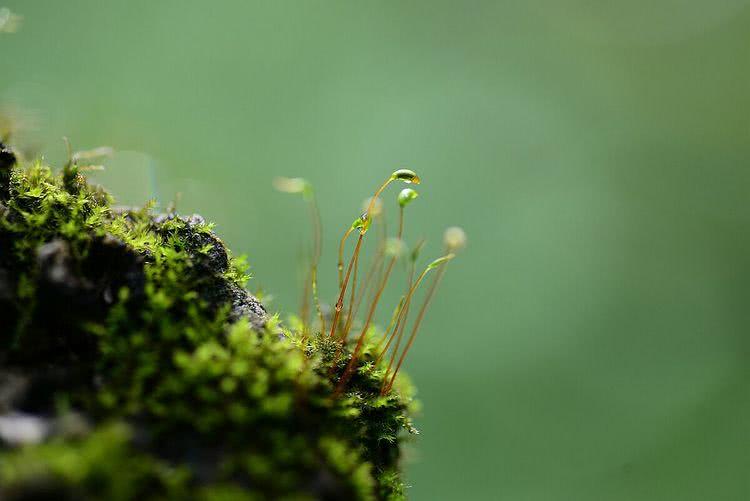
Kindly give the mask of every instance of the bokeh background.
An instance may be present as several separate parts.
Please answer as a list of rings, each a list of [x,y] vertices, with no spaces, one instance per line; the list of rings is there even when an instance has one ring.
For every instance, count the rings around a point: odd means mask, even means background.
[[[181,212],[200,211],[235,250],[248,254],[255,277],[250,286],[274,294],[269,309],[287,312],[297,307],[303,249],[309,235],[302,202],[270,188],[275,175],[304,176],[316,185],[325,224],[322,292],[334,297],[336,243],[362,202],[395,167],[411,167],[424,178],[420,199],[408,209],[407,240],[428,237],[427,256],[438,255],[443,228],[461,224],[469,234],[469,247],[451,266],[407,364],[423,402],[420,437],[409,450],[407,469],[412,499],[587,500],[738,500],[750,498],[750,85],[750,4],[747,0],[493,1],[275,2],[7,0],[3,4],[25,17],[19,33],[0,36],[0,104],[24,126],[18,140],[59,166],[65,159],[64,134],[77,150],[107,144],[119,151],[99,176],[123,203],[139,203],[155,195],[164,207],[179,191]]]

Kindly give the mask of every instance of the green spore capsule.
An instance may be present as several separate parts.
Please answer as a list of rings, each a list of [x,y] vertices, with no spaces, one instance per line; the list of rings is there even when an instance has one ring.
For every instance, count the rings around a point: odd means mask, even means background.
[[[419,196],[418,192],[410,188],[404,188],[399,194],[397,198],[398,204],[402,207],[404,207]]]
[[[361,234],[365,234],[369,229],[371,223],[371,219],[366,211],[352,223],[351,228],[353,230],[358,229]]]
[[[419,177],[414,171],[407,169],[399,169],[394,172],[391,176],[391,180],[399,180],[407,183],[420,184],[421,181]]]
[[[455,254],[451,253],[436,259],[429,264],[426,269],[431,270],[449,261],[455,257]]]

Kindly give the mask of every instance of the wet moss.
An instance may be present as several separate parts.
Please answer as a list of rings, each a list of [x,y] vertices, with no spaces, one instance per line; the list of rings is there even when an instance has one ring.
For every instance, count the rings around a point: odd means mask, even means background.
[[[0,165],[0,390],[0,416],[42,423],[41,438],[14,445],[0,432],[0,499],[127,499],[397,499],[404,496],[399,464],[401,443],[414,430],[409,419],[414,406],[409,384],[401,380],[398,391],[379,396],[386,367],[376,366],[369,341],[346,393],[334,399],[334,386],[349,360],[350,352],[335,358],[335,345],[324,335],[305,336],[283,326],[244,288],[248,277],[244,261],[233,256],[208,223],[198,216],[155,215],[149,206],[139,209],[115,209],[107,192],[90,184],[72,164],[57,175],[40,162],[15,167],[10,160]],[[86,432],[66,433],[58,424],[68,415],[81,416]]]

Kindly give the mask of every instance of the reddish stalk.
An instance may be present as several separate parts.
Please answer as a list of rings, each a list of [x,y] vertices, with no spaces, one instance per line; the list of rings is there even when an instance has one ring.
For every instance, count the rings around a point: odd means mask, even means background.
[[[396,345],[392,351],[392,355],[390,359],[388,367],[386,371],[386,379],[390,371],[401,340],[402,334],[406,324],[412,298],[414,293],[429,270],[427,267],[422,273],[414,284],[409,288],[403,308],[395,328],[390,337],[388,342],[376,361],[376,364],[381,362],[382,358],[387,352],[392,342],[396,338],[398,338]]]
[[[343,281],[336,306],[334,327],[332,326],[330,337],[332,337],[334,333],[340,312],[343,306],[343,300],[352,266],[354,262],[358,257],[361,247],[362,240],[369,227],[371,220],[371,213],[377,199],[389,184],[395,180],[399,180],[409,183],[419,184],[421,179],[412,171],[405,169],[401,169],[394,172],[379,188],[371,198],[366,210],[362,217],[362,223],[359,228],[360,232],[360,236],[349,264],[346,277]],[[368,316],[368,320],[357,344],[357,350],[361,348],[363,338],[372,316],[372,311]],[[335,397],[345,382],[343,375],[341,380],[333,397]],[[356,360],[356,355],[353,355],[349,365],[347,367],[347,372],[351,373],[352,361]]]
[[[386,236],[384,232],[386,228],[386,221],[384,217],[384,213],[383,204],[376,201],[374,206],[375,212],[372,219],[372,223],[379,225],[381,230],[378,241],[377,251],[373,254],[371,263],[362,285],[353,297],[350,307],[354,306],[350,311],[351,315],[356,319],[363,299],[371,288],[371,282],[379,263],[382,262],[385,246]],[[369,201],[368,199],[365,208],[369,207]],[[345,332],[347,336],[349,331]]]
[[[380,217],[382,223],[381,232],[379,240],[378,252],[374,260],[378,262],[377,269],[377,275],[375,275],[375,284],[379,284],[382,278],[385,266],[385,252],[388,238],[387,237],[387,221],[383,212]],[[373,287],[370,295],[368,299],[368,303],[371,303],[377,288]],[[382,211],[386,211],[384,207]]]
[[[398,304],[394,310],[389,323],[387,327],[384,331],[382,336],[375,348],[375,352],[380,352],[380,349],[384,341],[389,338],[388,333],[393,329],[396,324],[397,319],[400,318],[401,313],[406,297],[404,294],[400,299]],[[376,361],[376,365],[381,360],[382,352]]]
[[[398,315],[398,319],[400,320],[401,309],[412,285],[416,268],[416,263],[421,249],[425,242],[425,240],[421,239],[412,250],[410,254],[410,259],[411,263],[409,276],[405,293],[400,300],[399,306],[395,314]],[[396,331],[394,331],[389,338],[388,333],[393,324],[390,324],[388,329],[384,332],[384,336],[379,342],[376,349],[380,352],[375,364],[379,364],[384,354],[390,346]],[[380,350],[382,343],[385,339],[389,339],[384,350]],[[400,329],[403,330],[402,326]]]
[[[357,256],[354,262],[354,271],[352,281],[350,298],[348,311],[343,333],[341,337],[341,346],[345,345],[349,332],[354,317],[353,312],[355,301],[357,286],[358,264],[359,260],[359,256]]]
[[[313,224],[314,241],[313,246],[314,252],[310,272],[310,278],[313,300],[319,319],[321,332],[325,332],[325,323],[317,292],[317,270],[322,251],[322,227],[320,213],[314,194],[310,198],[311,217]]]
[[[394,362],[395,354],[398,350],[400,346],[405,326],[406,325],[410,309],[410,298],[408,303],[403,304],[403,316],[399,314],[398,322],[385,347],[380,353],[376,361],[376,365],[380,363],[381,359],[388,350],[395,336],[396,340],[396,344],[392,352],[386,372],[385,378],[387,378]],[[413,285],[413,280],[416,266],[416,262],[412,262],[407,290],[406,298],[409,294]]]
[[[347,339],[354,316],[352,310],[352,306],[354,303],[355,297],[357,273],[359,257],[357,257],[354,262],[354,272],[352,280],[352,284],[350,301],[348,314],[340,341],[337,346],[333,359],[334,363],[329,370],[329,374],[332,374],[335,367],[335,362],[337,362],[340,356],[342,349],[346,345]]]
[[[340,290],[344,286],[343,273],[343,255],[344,245],[346,240],[355,227],[351,226],[346,232],[340,242],[339,251],[338,269],[339,275],[339,286]],[[363,218],[369,218],[372,210],[380,193],[394,180],[392,175],[375,193],[371,199],[363,215]],[[351,269],[351,264],[358,252],[358,247],[350,260],[350,267]],[[360,228],[360,234],[364,235],[366,228],[363,232]]]
[[[362,302],[368,291],[372,291],[373,296],[376,290],[371,285],[379,283],[379,280],[374,280],[378,268],[383,268],[381,266],[384,262],[384,255],[383,248],[380,248],[377,253],[369,269],[361,288],[361,294],[358,295],[353,315],[356,318]]]
[[[379,301],[387,283],[390,274],[398,256],[393,256],[389,262],[382,280],[369,309],[367,317],[359,336],[350,360],[338,384],[334,395],[339,395],[350,378],[363,344],[367,331],[372,320]],[[404,218],[404,208],[400,207],[398,239],[400,240],[403,234]]]
[[[349,263],[346,275],[342,283],[338,299],[335,305],[335,311],[329,337],[334,337],[339,320],[341,311],[343,307],[344,299],[348,283],[354,262],[355,261],[360,249],[364,235],[361,231],[352,258]]]
[[[302,323],[302,334],[304,339],[307,339],[309,328],[309,297],[311,292],[312,280],[311,274],[312,272],[312,268],[306,273],[304,283],[303,292],[300,303],[300,319]]]
[[[437,274],[434,279],[423,302],[410,334],[407,344],[402,353],[395,370],[392,375],[387,387],[381,388],[381,395],[388,393],[392,388],[396,377],[404,361],[406,356],[414,341],[422,320],[426,312],[428,306],[439,284],[446,269],[447,261],[441,264]],[[429,270],[429,267],[422,276]]]
[[[322,333],[326,331],[326,327],[325,318],[322,311],[320,304],[317,287],[317,267],[313,267],[311,270],[312,280],[312,289],[313,299],[315,304],[319,319],[320,327],[320,332]]]
[[[375,192],[362,217],[363,225],[360,229],[360,235],[356,246],[348,265],[346,276],[342,281],[341,277],[343,266],[343,248],[346,239],[355,228],[355,226],[350,227],[345,234],[341,241],[339,249],[339,262],[338,262],[340,289],[339,299],[336,304],[335,310],[334,323],[331,330],[330,337],[333,337],[341,308],[343,308],[343,301],[347,286],[350,274],[353,264],[358,258],[362,240],[367,230],[369,215],[379,195],[393,180],[393,175]]]
[[[338,256],[338,265],[339,285],[339,289],[341,289],[343,282],[343,267],[344,269],[343,260],[344,246],[347,239],[354,229],[354,227],[349,227],[345,233],[340,242]]]

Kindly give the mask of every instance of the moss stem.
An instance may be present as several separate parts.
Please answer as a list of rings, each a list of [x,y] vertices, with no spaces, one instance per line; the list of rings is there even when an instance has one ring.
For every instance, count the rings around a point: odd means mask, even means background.
[[[360,234],[353,254],[348,266],[346,275],[342,283],[338,299],[335,305],[335,311],[329,337],[334,337],[338,322],[339,322],[340,314],[343,307],[344,299],[347,288],[347,286],[354,262],[358,255],[364,237],[364,233],[360,232]]]
[[[404,329],[406,325],[410,309],[410,300],[408,304],[403,305],[404,310],[403,317],[399,314],[398,322],[384,349],[380,353],[376,361],[376,366],[388,350],[395,336],[396,338],[396,343],[389,361],[384,382],[387,378],[394,363],[395,356],[400,346]],[[412,262],[407,289],[407,294],[411,290],[416,269],[416,262]]]
[[[380,391],[383,394],[388,393],[392,388],[396,377],[404,361],[406,356],[414,341],[422,320],[425,314],[429,304],[445,272],[447,266],[447,262],[443,262],[440,267],[434,279],[423,302],[414,324],[407,343],[401,355],[388,385],[385,389]],[[423,278],[428,269],[424,271],[420,279]]]
[[[373,317],[379,301],[397,258],[398,257],[394,255],[389,262],[382,280],[368,311],[368,315],[359,336],[350,360],[337,386],[336,394],[340,394],[347,382],[353,370],[360,352],[368,329]],[[398,237],[399,241],[403,236],[404,220],[404,208],[400,208]]]

